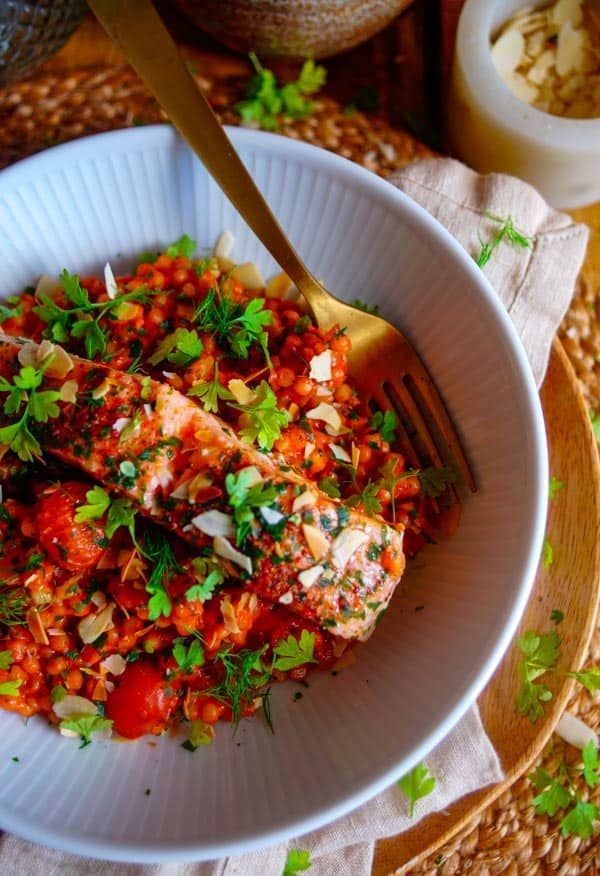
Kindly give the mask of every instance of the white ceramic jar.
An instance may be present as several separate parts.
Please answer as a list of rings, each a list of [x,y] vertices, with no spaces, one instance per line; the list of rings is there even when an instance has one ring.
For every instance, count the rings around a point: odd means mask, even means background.
[[[460,16],[449,99],[447,103],[446,124],[450,146],[457,156],[480,172],[500,171],[512,174],[533,184],[552,205],[563,208],[577,207],[600,200],[600,119],[569,119],[548,114],[524,103],[511,92],[498,73],[493,63],[490,48],[492,38],[506,21],[527,4],[527,0],[467,0]]]

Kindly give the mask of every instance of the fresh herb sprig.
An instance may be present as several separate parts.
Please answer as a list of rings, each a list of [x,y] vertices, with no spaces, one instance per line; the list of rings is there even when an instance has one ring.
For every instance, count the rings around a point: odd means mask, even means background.
[[[10,587],[0,581],[0,628],[21,625],[25,624],[25,618],[28,602],[24,588],[18,587]]]
[[[108,336],[106,328],[100,324],[105,317],[117,317],[119,310],[125,302],[135,301],[141,303],[147,302],[153,293],[149,290],[139,289],[119,294],[115,299],[99,302],[91,301],[87,289],[81,286],[79,276],[70,274],[65,268],[59,276],[67,301],[72,307],[62,307],[51,298],[43,293],[38,296],[41,303],[32,309],[46,324],[44,336],[62,344],[73,338],[83,341],[86,356],[92,360],[97,354],[103,355],[107,348]]]
[[[491,242],[485,242],[479,235],[480,247],[480,252],[475,260],[477,265],[481,268],[485,266],[490,260],[493,254],[500,245],[505,242],[517,248],[526,249],[530,249],[533,244],[532,238],[526,236],[517,230],[514,225],[514,220],[510,215],[504,219],[500,217],[490,214],[485,214],[488,219],[501,226],[494,236]]]
[[[125,498],[112,498],[102,487],[95,486],[90,490],[86,492],[86,503],[78,507],[75,514],[75,522],[82,523],[100,519],[106,514],[105,534],[107,538],[111,539],[117,530],[122,526],[128,529],[133,543],[137,545],[135,531],[135,509],[132,502]]]
[[[93,734],[110,730],[113,725],[113,721],[98,714],[85,714],[64,719],[60,723],[60,728],[68,730],[73,732],[80,736],[81,742],[80,749],[84,748],[91,743]]]
[[[256,442],[262,450],[270,451],[275,443],[281,436],[282,429],[286,427],[291,419],[287,411],[278,407],[276,395],[266,381],[262,381],[254,391],[254,400],[248,404],[231,404],[232,407],[248,415],[249,422],[240,431],[241,438],[250,443]]]
[[[268,646],[254,651],[245,649],[233,653],[228,647],[221,650],[216,654],[215,662],[220,664],[223,675],[222,682],[204,692],[223,702],[230,708],[235,732],[242,716],[242,711],[257,696],[268,696],[268,693],[259,693],[271,679],[271,673],[264,664],[262,658]]]
[[[538,681],[547,671],[555,668],[558,660],[560,649],[560,639],[555,629],[547,633],[539,634],[533,631],[527,631],[517,639],[517,645],[523,657],[518,664],[518,672],[521,684],[517,696],[517,711],[522,715],[527,716],[533,724],[544,714],[543,704],[552,699],[552,692],[545,683]]]
[[[599,765],[598,750],[594,742],[590,741],[582,750],[582,763],[569,766],[560,762],[557,774],[553,776],[539,766],[529,778],[540,793],[534,798],[533,803],[537,813],[553,816],[562,811],[563,813],[560,823],[561,832],[565,837],[575,835],[583,839],[588,839],[593,835],[595,822],[600,818],[600,809],[595,804],[584,801],[575,788],[575,779],[582,779],[589,788],[594,789],[599,782],[598,769]]]
[[[308,871],[312,866],[310,851],[295,849],[290,849],[287,854],[286,861],[281,876],[296,876],[300,872]]]
[[[177,328],[175,331],[165,336],[159,344],[156,350],[148,359],[149,364],[157,366],[164,359],[178,367],[187,367],[197,360],[205,347],[196,330],[188,330],[184,328]]]
[[[153,566],[146,584],[146,590],[151,596],[148,604],[149,618],[152,622],[162,616],[169,617],[172,611],[172,602],[168,590],[168,584],[171,577],[175,574],[182,572],[183,568],[176,559],[169,538],[168,534],[156,528],[152,528],[145,531],[143,543],[143,555]]]
[[[304,118],[314,112],[314,103],[307,97],[320,90],[326,79],[326,71],[324,67],[317,65],[311,60],[307,60],[303,65],[297,80],[280,86],[273,72],[262,65],[255,53],[251,52],[249,56],[255,71],[246,88],[245,99],[236,105],[244,125],[255,124],[266,130],[276,130],[279,126],[279,116],[284,115],[295,119]]]
[[[258,510],[263,507],[272,508],[278,496],[278,491],[274,484],[269,484],[262,482],[256,483],[256,472],[251,466],[236,473],[227,473],[225,480],[225,487],[227,492],[229,504],[231,505],[236,526],[236,542],[238,546],[243,544],[250,532]]]
[[[194,313],[192,321],[201,332],[213,334],[219,343],[226,346],[233,356],[244,359],[248,358],[250,347],[257,342],[264,354],[266,360],[270,365],[270,358],[268,348],[268,336],[264,327],[272,323],[272,312],[264,308],[265,298],[254,298],[244,304],[232,300],[230,296],[211,288]]]
[[[209,381],[204,381],[193,384],[187,393],[188,396],[200,399],[203,406],[206,411],[212,413],[218,413],[219,407],[219,400],[228,401],[233,399],[232,393],[220,382],[218,365],[215,363],[214,377]]]
[[[211,598],[216,590],[225,580],[225,572],[221,564],[212,558],[199,557],[192,560],[192,568],[197,582],[187,589],[185,594],[187,601],[192,601],[197,600],[203,603]]]
[[[290,634],[285,640],[282,639],[273,649],[274,658],[271,668],[282,671],[289,671],[307,663],[318,663],[314,656],[315,638],[315,634],[303,628],[299,640],[294,636]]]
[[[17,416],[17,420],[0,429],[0,444],[9,447],[23,462],[30,462],[41,455],[41,446],[31,430],[32,423],[46,423],[49,419],[58,417],[60,410],[57,403],[61,394],[55,390],[40,390],[45,372],[53,360],[52,355],[38,368],[28,365],[20,368],[19,373],[14,376],[12,383],[4,377],[0,377],[0,393],[8,393],[3,404],[3,412],[8,416]]]

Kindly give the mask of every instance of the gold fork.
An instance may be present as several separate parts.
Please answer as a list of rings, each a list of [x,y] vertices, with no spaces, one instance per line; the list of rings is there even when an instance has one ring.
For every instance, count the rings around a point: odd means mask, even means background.
[[[349,360],[351,374],[367,398],[383,410],[396,409],[402,421],[401,438],[410,465],[422,468],[427,455],[435,467],[443,467],[441,434],[469,489],[476,490],[475,481],[455,428],[437,389],[416,352],[400,331],[378,316],[365,313],[335,298],[313,276],[297,255],[233,147],[226,133],[196,84],[150,0],[88,0],[89,4],[109,34],[120,47],[132,65],[236,209],[305,298],[319,326],[327,328],[337,324],[346,328],[353,345]]]

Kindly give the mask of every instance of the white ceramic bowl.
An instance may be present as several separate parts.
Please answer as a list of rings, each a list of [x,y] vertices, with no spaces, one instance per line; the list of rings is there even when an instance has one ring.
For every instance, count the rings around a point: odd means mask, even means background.
[[[274,737],[259,720],[244,722],[234,739],[226,725],[219,727],[216,743],[192,756],[169,737],[134,744],[96,743],[83,750],[34,718],[26,728],[18,717],[0,712],[0,827],[37,841],[87,855],[140,862],[216,858],[298,835],[343,815],[399,779],[450,731],[486,683],[512,637],[532,585],[544,532],[547,470],[543,422],[536,390],[521,346],[491,287],[459,245],[422,209],[377,176],[327,152],[272,135],[232,129],[233,141],[308,266],[340,297],[359,297],[380,305],[383,314],[407,332],[423,356],[458,423],[474,465],[480,492],[466,498],[460,527],[453,538],[423,551],[406,599],[397,598],[371,641],[359,649],[357,662],[335,678],[326,672],[313,677],[301,701],[293,702],[294,684],[279,685],[273,695]],[[257,261],[268,275],[276,266],[172,129],[160,126],[103,134],[49,150],[0,173],[0,294],[15,293],[42,272],[99,271],[108,257],[114,266],[129,264],[137,252],[175,240],[184,230],[209,249],[223,228],[235,232],[235,258]]]

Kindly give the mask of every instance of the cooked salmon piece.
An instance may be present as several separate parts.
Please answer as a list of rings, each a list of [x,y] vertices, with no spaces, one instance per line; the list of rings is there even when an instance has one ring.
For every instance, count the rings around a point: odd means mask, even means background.
[[[144,516],[174,533],[205,554],[212,549],[232,572],[263,598],[282,605],[345,639],[366,640],[387,605],[404,569],[403,532],[379,519],[368,517],[327,496],[275,453],[266,454],[241,440],[227,424],[169,385],[72,356],[61,352],[45,374],[42,389],[61,389],[66,400],[59,402],[60,416],[31,426],[44,452],[90,475],[111,493],[129,497]],[[0,334],[0,374],[11,381],[23,363],[31,362],[40,351],[35,344]],[[13,423],[19,414],[0,414],[2,425]]]

